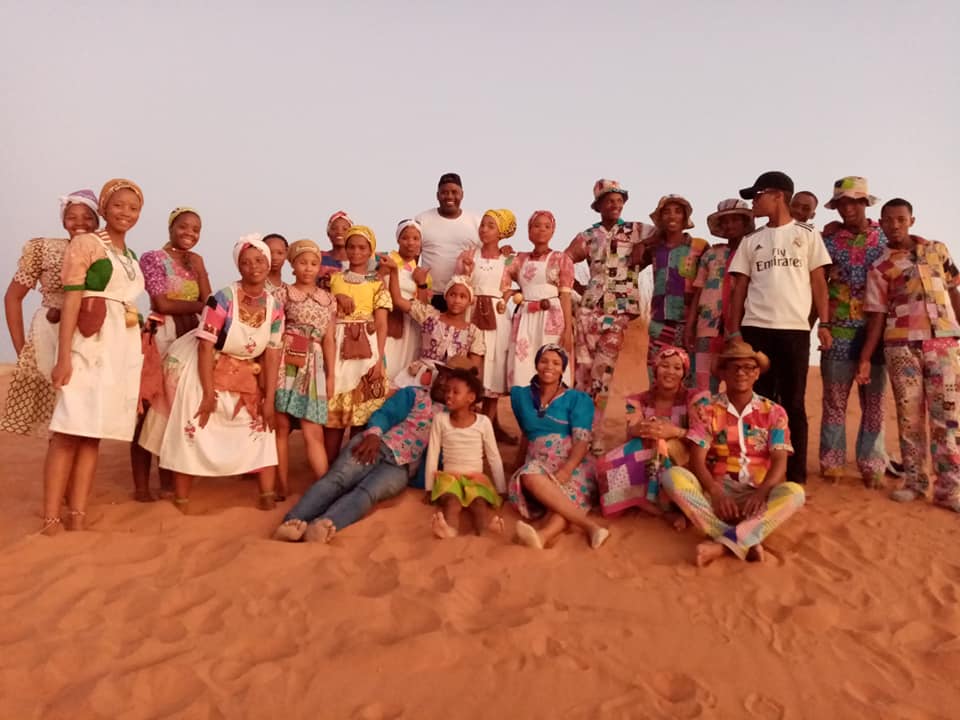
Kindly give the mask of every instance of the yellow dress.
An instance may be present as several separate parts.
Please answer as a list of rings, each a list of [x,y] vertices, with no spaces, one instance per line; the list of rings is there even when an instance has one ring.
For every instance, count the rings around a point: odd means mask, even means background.
[[[335,295],[348,295],[354,302],[354,312],[349,315],[338,317],[335,332],[336,347],[334,395],[328,402],[327,426],[334,428],[356,427],[365,424],[369,418],[385,401],[385,392],[378,397],[363,397],[360,391],[362,379],[375,364],[382,361],[378,348],[376,333],[373,329],[374,309],[392,310],[392,300],[382,281],[348,272],[338,272],[333,275],[330,282],[330,294]],[[344,338],[348,332],[359,333],[361,338],[365,337],[371,349],[371,358],[343,359]],[[386,371],[382,375],[386,381]]]

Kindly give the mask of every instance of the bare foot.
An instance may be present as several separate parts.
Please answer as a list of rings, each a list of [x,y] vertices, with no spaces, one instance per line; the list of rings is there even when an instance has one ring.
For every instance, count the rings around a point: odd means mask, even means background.
[[[260,493],[257,506],[259,510],[268,511],[275,509],[276,505],[277,494],[272,491]]]
[[[682,532],[687,528],[688,524],[686,517],[682,513],[672,511],[665,513],[664,518],[675,531]]]
[[[877,475],[873,476],[869,476],[863,477],[863,483],[865,488],[872,490],[881,490],[885,489],[885,480],[883,475]]]
[[[157,499],[150,493],[149,489],[136,489],[133,498],[136,502],[146,503],[153,502]]]
[[[442,539],[448,539],[458,536],[458,531],[450,527],[441,511],[436,511],[432,517],[431,522],[432,531],[437,538]]]
[[[539,550],[543,550],[544,546],[539,534],[534,527],[525,522],[521,521],[516,523],[515,531],[517,540],[522,544],[528,547]]]
[[[328,543],[333,539],[336,533],[336,529],[333,523],[329,519],[323,518],[309,524],[304,535],[304,539],[309,542]]]
[[[715,560],[718,559],[724,555],[725,549],[723,545],[712,541],[706,541],[697,545],[696,550],[696,558],[695,562],[698,567],[705,567]]]
[[[502,516],[498,515],[494,515],[491,519],[487,527],[487,529],[493,532],[500,534],[504,532],[505,527],[504,522]]]
[[[590,545],[592,549],[599,549],[610,536],[610,532],[608,529],[601,527],[596,527],[590,534]]]
[[[65,524],[66,529],[70,531],[83,531],[85,528],[85,518],[86,514],[84,511],[70,510],[67,518]]]
[[[281,541],[294,542],[300,541],[303,537],[307,529],[307,522],[296,518],[285,521],[273,533],[273,539]]]
[[[749,562],[755,562],[760,563],[764,562],[765,556],[765,551],[762,544],[757,544],[749,549],[745,559]]]
[[[174,506],[184,515],[189,515],[189,498],[174,497],[173,502]]]
[[[62,531],[63,527],[60,517],[43,517],[43,523],[40,529],[36,534],[42,534],[48,536],[53,536]]]

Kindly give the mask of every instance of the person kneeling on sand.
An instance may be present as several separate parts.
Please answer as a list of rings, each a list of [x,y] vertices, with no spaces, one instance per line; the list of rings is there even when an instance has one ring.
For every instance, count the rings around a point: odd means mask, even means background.
[[[787,458],[792,451],[785,408],[754,393],[753,387],[760,374],[769,369],[769,358],[743,341],[733,340],[715,360],[714,373],[726,382],[726,392],[697,401],[688,436],[694,443],[689,466],[693,472],[676,466],[666,473],[663,482],[666,492],[697,527],[712,539],[697,546],[696,564],[703,567],[723,555],[726,549],[742,560],[763,561],[762,541],[803,505],[805,496],[802,485],[785,481]]]
[[[446,381],[449,368],[440,366],[432,387],[406,387],[396,392],[370,417],[367,430],[351,439],[332,464],[328,472],[313,484],[284,518],[283,522],[273,534],[274,539],[294,542],[302,540],[330,543],[336,533],[363,518],[376,504],[399,494],[407,485],[413,468],[418,465],[425,451],[435,416],[445,409]]]

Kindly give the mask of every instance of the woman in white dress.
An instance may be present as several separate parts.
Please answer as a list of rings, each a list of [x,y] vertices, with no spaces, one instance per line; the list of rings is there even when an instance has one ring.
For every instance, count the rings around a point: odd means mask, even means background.
[[[392,252],[380,263],[381,276],[385,278],[396,267],[400,293],[403,300],[409,302],[416,298],[429,303],[432,287],[432,283],[428,269],[418,265],[422,240],[421,227],[415,220],[406,219],[399,222],[396,232],[398,251]],[[387,335],[385,355],[388,378],[393,378],[419,357],[421,345],[420,328],[405,310],[395,303],[388,316]]]
[[[257,234],[240,238],[232,253],[242,279],[211,295],[204,307],[198,328],[173,342],[164,361],[164,379],[170,414],[159,450],[160,466],[174,471],[175,505],[186,514],[194,476],[231,476],[259,471],[259,509],[268,510],[274,508],[277,455],[274,427],[274,403],[283,326],[283,307],[265,287],[270,265],[270,250]]]
[[[74,236],[67,248],[63,262],[64,301],[61,313],[57,359],[51,375],[54,388],[58,390],[50,426],[52,434],[44,470],[44,507],[42,533],[55,533],[61,524],[60,506],[69,478],[71,482],[67,529],[82,530],[101,439],[131,440],[135,429],[142,360],[139,315],[134,303],[144,290],[144,281],[136,256],[126,245],[126,234],[138,221],[144,198],[139,187],[130,180],[114,179],[103,185],[97,206],[106,223],[102,231]]]
[[[540,210],[533,213],[528,223],[530,240],[534,247],[533,252],[521,252],[508,267],[508,276],[519,284],[523,298],[513,319],[512,340],[508,361],[507,386],[522,386],[528,384],[537,371],[535,357],[539,348],[548,344],[560,344],[571,356],[573,351],[573,326],[571,296],[574,280],[573,262],[565,252],[551,251],[549,244],[555,229],[555,218],[549,211]],[[572,371],[568,364],[563,373],[563,381],[571,385]]]

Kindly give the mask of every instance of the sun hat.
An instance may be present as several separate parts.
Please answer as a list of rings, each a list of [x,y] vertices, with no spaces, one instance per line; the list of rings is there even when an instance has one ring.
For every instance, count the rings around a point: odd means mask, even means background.
[[[734,339],[727,342],[722,352],[715,356],[712,362],[711,373],[715,375],[722,370],[728,361],[742,359],[751,359],[755,361],[759,367],[760,373],[764,373],[770,368],[770,361],[767,355],[759,351],[755,351],[751,345],[742,340]]]
[[[661,212],[665,206],[672,203],[681,205],[686,210],[686,223],[685,228],[690,229],[694,227],[692,220],[692,205],[687,199],[680,195],[676,194],[668,194],[661,197],[655,209],[649,216],[653,221],[655,225],[659,226]]]
[[[593,192],[594,199],[590,207],[595,211],[598,211],[599,203],[603,196],[612,193],[618,193],[622,195],[624,202],[628,201],[629,195],[628,191],[622,188],[618,181],[602,178],[594,183]]]
[[[707,216],[707,225],[712,235],[720,236],[719,221],[721,217],[732,215],[743,215],[749,219],[748,233],[756,229],[752,210],[748,202],[744,200],[731,198],[720,201],[717,206],[717,211]]]
[[[878,198],[868,193],[868,183],[866,177],[856,176],[847,176],[835,181],[833,188],[833,197],[823,205],[829,209],[835,209],[837,200],[841,198],[862,199],[867,199],[867,206],[872,206],[877,202]]]

